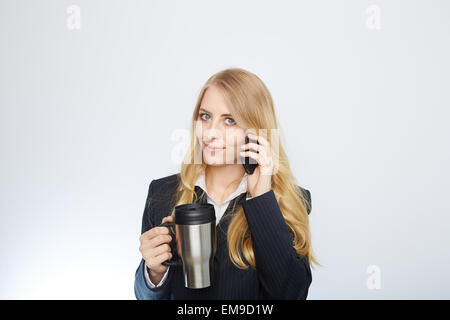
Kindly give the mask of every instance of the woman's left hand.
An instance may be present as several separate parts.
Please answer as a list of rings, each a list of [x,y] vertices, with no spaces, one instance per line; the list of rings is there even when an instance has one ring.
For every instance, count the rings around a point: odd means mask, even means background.
[[[248,133],[249,138],[253,140],[257,140],[259,144],[253,143],[244,144],[241,148],[241,152],[240,153],[242,157],[249,157],[257,161],[258,165],[253,174],[247,176],[247,187],[252,197],[256,197],[271,190],[272,178],[275,168],[270,143],[263,137]],[[253,148],[254,152],[249,150]],[[260,153],[256,153],[257,150]]]

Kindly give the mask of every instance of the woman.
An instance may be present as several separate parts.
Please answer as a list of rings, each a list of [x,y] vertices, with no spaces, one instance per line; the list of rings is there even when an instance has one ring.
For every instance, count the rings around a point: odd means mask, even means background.
[[[287,156],[276,134],[278,127],[271,96],[265,85],[255,74],[239,68],[230,68],[217,73],[208,80],[200,92],[193,115],[190,149],[183,162],[180,173],[154,180],[150,184],[142,222],[141,245],[139,249],[143,257],[135,275],[135,292],[137,299],[306,299],[312,279],[310,265],[317,262],[312,250],[308,216],[311,210],[311,196],[309,191],[298,186],[289,166]],[[184,287],[182,267],[174,266],[167,267],[161,263],[173,257],[169,245],[171,238],[167,227],[157,227],[163,222],[173,222],[174,206],[191,202],[211,203],[215,206],[217,231],[217,245],[212,286],[202,289],[190,289]],[[241,162],[241,157],[248,157],[258,164],[253,174],[247,174]],[[246,134],[258,143],[245,143]]]

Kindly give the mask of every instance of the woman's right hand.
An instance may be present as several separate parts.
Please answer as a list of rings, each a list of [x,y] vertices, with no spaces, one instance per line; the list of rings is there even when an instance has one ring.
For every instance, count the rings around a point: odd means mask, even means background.
[[[169,244],[172,238],[169,234],[169,231],[167,227],[163,227],[157,226],[143,233],[139,239],[141,244],[139,248],[143,258],[146,262],[152,282],[154,278],[161,280],[164,274],[169,267],[161,264],[172,257],[171,249]],[[162,222],[173,222],[173,216],[168,216],[163,218]]]

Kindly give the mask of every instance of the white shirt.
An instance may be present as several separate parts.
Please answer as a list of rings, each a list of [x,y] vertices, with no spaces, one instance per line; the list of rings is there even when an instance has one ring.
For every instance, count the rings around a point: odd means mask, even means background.
[[[201,187],[205,192],[207,196],[207,203],[213,204],[215,209],[216,219],[216,225],[217,225],[225,212],[231,200],[242,193],[247,192],[247,178],[248,174],[244,172],[244,175],[239,185],[235,191],[231,194],[229,196],[221,205],[218,204],[211,198],[206,189],[205,173],[203,172],[196,181],[195,185]],[[144,263],[145,273],[145,278],[148,285],[152,288],[161,286],[164,282],[167,277],[170,266],[168,268],[159,284],[155,286],[151,281],[148,273],[146,265]],[[252,197],[246,197],[246,200],[250,199]]]

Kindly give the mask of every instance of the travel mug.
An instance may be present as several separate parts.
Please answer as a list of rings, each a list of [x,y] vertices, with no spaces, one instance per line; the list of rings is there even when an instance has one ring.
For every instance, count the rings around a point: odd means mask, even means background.
[[[172,237],[171,245],[172,258],[162,263],[163,265],[170,266],[183,266],[184,281],[185,287],[195,289],[209,287],[213,276],[213,268],[217,242],[216,237],[216,222],[214,206],[208,203],[192,203],[175,206],[174,221],[173,223],[166,222],[159,225],[168,227]]]

